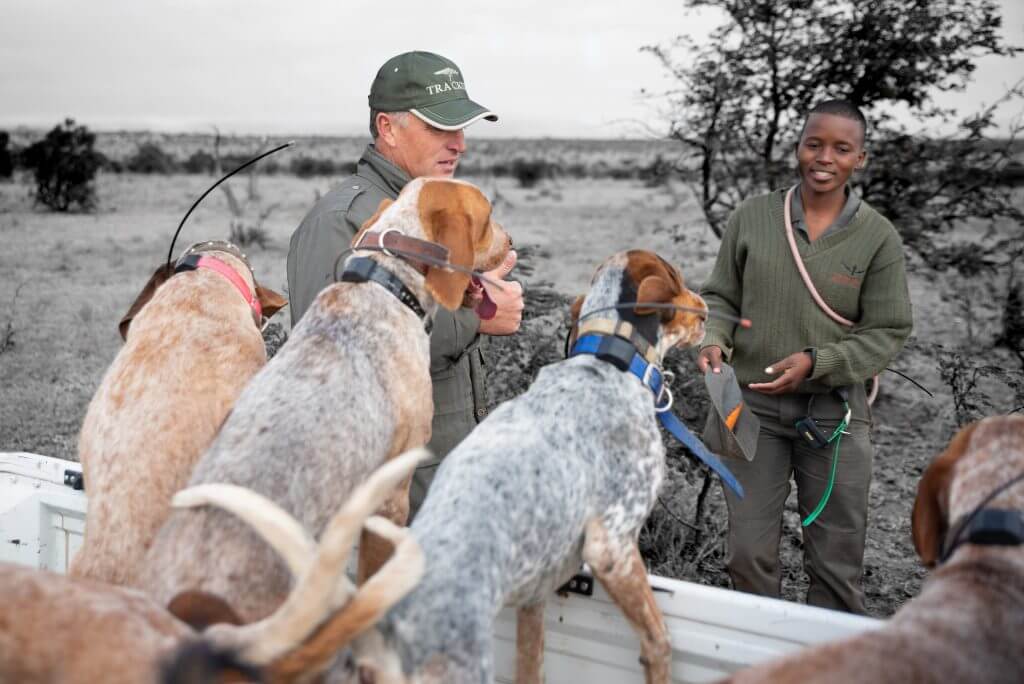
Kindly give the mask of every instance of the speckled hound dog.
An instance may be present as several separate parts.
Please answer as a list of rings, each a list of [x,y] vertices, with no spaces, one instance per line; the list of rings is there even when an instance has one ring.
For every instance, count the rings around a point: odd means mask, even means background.
[[[281,506],[305,528],[319,533],[328,517],[373,470],[403,451],[424,445],[430,438],[432,412],[428,339],[422,318],[388,289],[375,282],[339,282],[324,288],[277,354],[248,385],[211,446],[197,464],[190,484],[227,483],[253,490]],[[163,604],[191,605],[184,597],[198,593],[221,598],[247,623],[270,614],[287,595],[291,579],[287,566],[247,527],[221,510],[200,509],[174,512],[159,533],[144,563],[143,586]],[[501,263],[510,247],[507,235],[490,217],[490,204],[476,187],[459,181],[420,179],[409,183],[394,203],[385,202],[354,241],[374,242],[393,232],[446,247],[451,263],[467,268],[490,269]],[[432,266],[420,266],[383,253],[358,251],[347,261],[346,274],[355,262],[387,270],[430,317],[437,303],[452,310],[461,304],[471,275]],[[360,546],[360,575],[365,578],[390,551],[390,545],[365,536]],[[403,525],[407,514],[408,481],[387,500],[380,514]]]
[[[1024,492],[1024,416],[1001,416],[984,419],[961,430],[943,453],[933,461],[921,479],[911,522],[915,546],[925,566],[942,563],[926,582],[919,596],[905,604],[883,627],[849,639],[830,643],[737,673],[729,681],[739,684],[767,682],[793,683],[858,682],[957,682],[1020,683],[1024,678]]]
[[[501,405],[446,458],[411,529],[427,557],[424,580],[374,627],[354,642],[354,676],[365,682],[477,683],[493,681],[493,621],[503,605],[519,606],[517,674],[518,682],[540,682],[542,675],[544,601],[586,561],[641,636],[641,656],[648,682],[668,682],[671,646],[637,547],[638,533],[654,503],[663,478],[665,448],[657,428],[653,393],[635,376],[591,355],[582,355],[545,367],[526,393]],[[589,295],[577,301],[573,313],[588,313],[623,302],[670,303],[707,311],[701,298],[685,288],[678,271],[649,251],[629,251],[612,256],[596,272]],[[697,344],[704,335],[703,315],[641,306],[602,314],[607,319],[630,322],[632,329],[650,345],[650,355],[658,360],[672,347]]]
[[[177,273],[162,263],[118,325],[125,342],[104,377],[89,406],[79,437],[78,451],[89,496],[84,546],[72,562],[71,574],[118,584],[134,585],[142,558],[169,512],[171,495],[186,484],[196,461],[207,448],[245,384],[267,361],[259,326],[260,314],[269,317],[287,303],[279,294],[259,286],[243,253],[228,242],[199,243],[186,250],[179,262],[202,260],[202,266]]]

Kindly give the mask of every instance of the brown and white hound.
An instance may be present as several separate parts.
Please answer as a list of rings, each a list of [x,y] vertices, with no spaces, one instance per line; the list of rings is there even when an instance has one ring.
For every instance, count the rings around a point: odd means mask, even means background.
[[[110,366],[89,405],[79,436],[78,452],[89,497],[84,545],[71,564],[71,575],[134,586],[142,559],[168,514],[171,496],[186,484],[196,461],[209,445],[243,387],[267,360],[260,329],[261,317],[269,317],[287,303],[282,296],[257,284],[247,258],[232,244],[218,241],[192,245],[178,261],[179,271],[161,264],[118,325],[125,342]]]
[[[811,682],[954,682],[1019,683],[1024,679],[1024,498],[1024,416],[997,416],[982,420],[960,430],[943,453],[932,462],[920,481],[912,518],[913,542],[924,564],[931,567],[941,562],[926,582],[919,596],[905,604],[882,628],[852,638],[808,649],[784,658],[735,673],[729,681],[741,684],[760,682],[802,683]]]
[[[332,513],[371,472],[401,452],[428,443],[433,410],[429,368],[429,345],[425,327],[438,304],[450,309],[459,307],[472,280],[468,269],[489,270],[502,262],[510,246],[509,238],[491,218],[490,204],[479,190],[470,184],[450,180],[418,179],[408,184],[394,203],[385,203],[355,239],[356,251],[339,271],[342,281],[324,288],[276,355],[244,390],[215,440],[197,464],[190,484],[224,483],[247,488],[278,504],[308,530],[321,531]],[[188,606],[187,596],[215,597],[232,608],[246,624],[273,613],[289,593],[292,573],[271,547],[230,514],[209,508],[174,511],[159,533],[145,561],[142,586],[164,605]],[[360,576],[365,579],[390,554],[390,545],[368,534],[360,544]],[[407,519],[408,481],[384,503],[380,514],[400,525]],[[456,271],[432,260],[438,246],[445,250]],[[391,256],[398,250],[413,249],[420,240],[423,258]],[[388,252],[360,249],[383,242]]]

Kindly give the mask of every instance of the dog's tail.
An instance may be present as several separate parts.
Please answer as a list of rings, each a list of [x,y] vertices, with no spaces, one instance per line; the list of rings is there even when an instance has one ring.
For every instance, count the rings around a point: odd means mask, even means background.
[[[312,672],[327,666],[341,647],[373,624],[419,582],[424,570],[423,552],[405,528],[398,527],[386,519],[372,515],[402,481],[410,477],[417,464],[430,455],[426,449],[417,448],[388,461],[362,484],[328,523],[317,545],[297,521],[273,502],[252,491],[231,485],[204,484],[179,492],[171,502],[174,507],[213,505],[230,511],[251,525],[284,559],[296,578],[296,586],[276,612],[261,621],[241,626],[217,624],[204,631],[204,639],[223,651],[237,653],[241,661],[253,666],[271,666],[276,677]],[[357,589],[344,573],[352,550],[363,528],[391,542],[395,551],[380,570]]]

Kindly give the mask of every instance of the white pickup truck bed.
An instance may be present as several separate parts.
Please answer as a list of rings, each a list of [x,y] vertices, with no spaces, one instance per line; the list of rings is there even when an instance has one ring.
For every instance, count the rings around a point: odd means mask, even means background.
[[[650,582],[672,636],[674,682],[708,682],[746,666],[815,643],[847,636],[882,624],[876,620],[651,575]],[[65,481],[81,471],[77,463],[34,454],[0,452],[0,560],[62,572],[83,541],[86,502],[85,493]],[[546,612],[545,669],[549,684],[618,684],[643,681],[638,640],[618,610],[598,585],[592,595],[552,596]],[[513,682],[514,662],[515,612],[505,608],[495,625],[497,682]]]

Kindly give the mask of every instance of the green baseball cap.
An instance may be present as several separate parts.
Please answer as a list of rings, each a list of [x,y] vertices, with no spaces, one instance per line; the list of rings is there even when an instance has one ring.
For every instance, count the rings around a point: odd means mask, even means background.
[[[497,121],[498,117],[488,109],[469,99],[461,71],[452,61],[434,53],[415,51],[401,54],[389,59],[379,70],[371,86],[369,97],[369,105],[372,110],[384,112],[408,111],[430,125],[443,130],[459,130],[482,118],[491,121]]]

